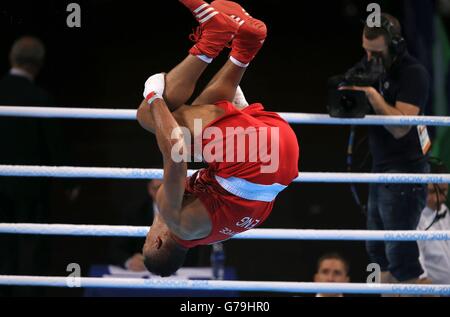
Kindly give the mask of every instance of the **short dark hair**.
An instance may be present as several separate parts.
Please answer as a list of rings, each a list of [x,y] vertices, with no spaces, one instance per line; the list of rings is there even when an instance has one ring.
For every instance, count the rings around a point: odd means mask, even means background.
[[[175,273],[184,263],[185,259],[188,249],[181,246],[172,239],[166,239],[160,249],[148,250],[144,249],[143,256],[144,254],[144,264],[149,272],[162,277],[166,277],[171,275]]]
[[[336,252],[331,252],[333,253],[327,253],[323,255],[318,259],[317,264],[317,269],[316,269],[318,272],[323,261],[331,259],[339,260],[340,261],[344,264],[344,268],[347,274],[349,273],[350,269],[349,261],[344,258],[343,256]]]
[[[379,37],[379,36],[383,36],[385,38],[386,42],[387,43],[388,43],[392,40],[390,36],[396,36],[400,37],[402,33],[402,31],[400,23],[398,19],[391,15],[386,13],[382,13],[381,16],[381,20],[385,19],[389,21],[392,25],[393,26],[391,30],[392,34],[389,34],[387,30],[385,28],[381,27],[372,27],[368,26],[366,21],[366,23],[364,29],[364,36],[369,40],[373,40]]]

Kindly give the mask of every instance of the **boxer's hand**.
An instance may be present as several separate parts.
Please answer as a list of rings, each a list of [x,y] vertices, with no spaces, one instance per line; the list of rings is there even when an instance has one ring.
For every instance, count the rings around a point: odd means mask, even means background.
[[[144,91],[142,96],[146,99],[149,104],[158,98],[163,99],[163,95],[165,87],[165,73],[159,73],[153,75],[149,77],[145,83]]]
[[[138,272],[146,271],[146,268],[144,264],[144,258],[142,254],[138,253],[135,253],[131,258],[127,260],[126,265],[125,265],[128,270]]]

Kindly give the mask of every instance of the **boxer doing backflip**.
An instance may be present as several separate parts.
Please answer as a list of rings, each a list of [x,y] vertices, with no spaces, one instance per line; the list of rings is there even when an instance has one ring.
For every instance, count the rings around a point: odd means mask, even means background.
[[[188,249],[198,245],[211,244],[229,239],[234,235],[262,224],[270,214],[277,194],[287,187],[298,175],[299,148],[296,136],[288,123],[275,113],[265,111],[260,103],[248,105],[239,86],[245,70],[262,46],[267,33],[265,24],[249,15],[239,4],[231,1],[217,0],[209,4],[201,0],[180,0],[195,16],[200,25],[194,37],[195,43],[184,60],[167,74],[160,73],[152,76],[146,81],[143,101],[138,110],[137,118],[142,127],[156,135],[158,145],[163,157],[164,171],[163,182],[155,198],[160,213],[155,217],[143,248],[144,262],[149,271],[160,276],[170,276],[181,267]],[[231,52],[227,62],[190,106],[184,105],[193,93],[197,81],[208,65],[231,42]],[[192,156],[205,162],[207,167],[198,171],[192,177],[187,177],[187,163]]]

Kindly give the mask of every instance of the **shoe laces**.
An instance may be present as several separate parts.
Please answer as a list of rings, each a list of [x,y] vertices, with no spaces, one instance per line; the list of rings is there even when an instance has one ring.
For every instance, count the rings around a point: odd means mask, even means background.
[[[202,33],[202,29],[199,25],[197,28],[193,28],[193,32],[189,35],[189,39],[193,42],[196,43],[200,40]]]
[[[189,36],[189,38],[192,42],[197,43],[200,41],[202,34],[203,30],[201,26],[199,26],[195,28],[194,27],[192,32]],[[226,44],[225,45],[226,48],[231,48],[231,43],[234,38],[234,35],[233,38]]]

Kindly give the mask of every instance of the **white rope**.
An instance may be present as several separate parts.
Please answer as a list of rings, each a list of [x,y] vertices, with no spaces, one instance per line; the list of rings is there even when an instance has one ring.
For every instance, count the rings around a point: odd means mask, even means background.
[[[113,168],[85,167],[49,166],[32,166],[10,165],[0,165],[0,176],[42,177],[81,178],[98,178],[121,179],[161,179],[163,175],[163,169]],[[308,183],[420,183],[424,184],[433,183],[450,183],[450,174],[400,174],[366,173],[341,173],[301,172],[295,182]],[[192,170],[188,170],[188,176],[196,171]]]
[[[359,230],[326,230],[304,229],[254,229],[239,234],[232,238],[241,239],[261,239],[284,240],[334,240],[357,241],[413,241],[450,240],[450,231],[416,231],[412,230],[408,231],[391,231]]]
[[[130,109],[111,109],[89,108],[74,108],[52,107],[30,107],[8,106],[0,106],[0,116],[25,117],[48,118],[62,118],[85,119],[111,119],[118,120],[136,120],[136,110]]]
[[[11,234],[23,234],[46,235],[57,235],[80,236],[106,236],[113,237],[111,236],[120,237],[145,237],[149,230],[150,226],[120,226],[98,225],[83,225],[61,224],[38,224],[16,223],[0,223],[0,233]]]
[[[436,116],[383,116],[369,115],[362,119],[354,119],[332,118],[326,114],[288,113],[279,113],[284,119],[293,124],[315,124],[338,125],[415,125],[442,126],[450,126],[450,117]],[[28,107],[6,106],[0,106],[0,116],[28,117],[49,118],[98,119],[136,120],[136,110],[128,109],[75,108],[49,107]]]
[[[400,284],[328,283],[294,282],[271,282],[249,281],[229,281],[207,280],[185,280],[169,278],[156,278],[148,279],[126,278],[106,278],[84,277],[57,277],[35,276],[5,276],[0,275],[0,285],[21,286],[69,287],[96,288],[119,288],[142,289],[162,289],[224,291],[249,291],[268,292],[291,293],[335,293],[358,294],[403,294],[426,295],[450,295],[450,285],[432,285]]]
[[[413,183],[417,184],[440,183],[450,183],[450,174],[423,174],[401,173],[340,173],[318,172],[300,172],[298,177],[294,182],[309,183],[398,183],[409,184]]]
[[[358,230],[325,230],[303,229],[253,229],[231,237],[234,239],[256,239],[260,240],[264,239],[279,240],[321,240],[372,241],[413,241],[450,240],[450,231],[392,231]],[[80,236],[110,236],[133,237],[145,237],[149,230],[149,226],[119,226],[97,225],[46,224],[6,223],[0,223],[0,233],[9,234],[59,235]]]
[[[73,178],[103,178],[126,179],[161,179],[163,175],[163,170],[154,168],[148,169],[126,168],[109,168],[87,167],[48,166],[31,166],[9,165],[0,165],[0,176],[11,176],[34,177],[50,177]],[[190,170],[187,174],[191,175],[194,171]]]
[[[450,117],[438,116],[394,116],[372,115],[368,115],[364,118],[344,119],[346,118],[333,118],[328,115],[324,114],[289,113],[279,113],[287,122],[294,124],[309,124],[332,125],[386,125],[407,126],[414,125],[441,126],[450,126]]]

